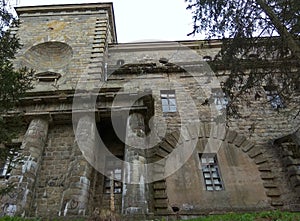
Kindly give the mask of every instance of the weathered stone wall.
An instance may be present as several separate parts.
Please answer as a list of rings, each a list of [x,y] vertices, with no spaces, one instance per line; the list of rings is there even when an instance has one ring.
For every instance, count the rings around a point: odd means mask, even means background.
[[[103,73],[105,60],[104,59],[106,49],[108,42],[113,42],[117,39],[114,33],[114,28],[109,24],[111,18],[107,9],[107,5],[97,8],[97,6],[91,7],[71,7],[63,6],[64,10],[57,10],[57,7],[53,7],[31,8],[21,7],[17,9],[20,17],[21,25],[17,33],[20,35],[23,46],[19,52],[17,58],[16,66],[26,66],[35,70],[37,74],[48,72],[53,72],[62,76],[55,82],[44,82],[40,80],[36,82],[35,87],[32,91],[46,91],[76,89],[77,81],[81,78],[81,82],[90,83],[97,79],[104,78]]]
[[[36,184],[35,202],[32,209],[33,213],[32,215],[38,214],[42,214],[46,216],[54,216],[58,215],[61,209],[62,205],[62,195],[63,191],[66,187],[67,183],[66,176],[68,172],[68,168],[71,161],[71,153],[74,143],[74,138],[73,129],[71,125],[57,125],[54,127],[50,127],[49,130],[48,138],[43,155],[43,159]]]
[[[273,144],[276,139],[292,133],[299,128],[299,118],[294,118],[298,112],[294,107],[299,101],[299,97],[294,97],[294,104],[275,111],[267,101],[266,94],[256,101],[254,97],[255,91],[245,95],[252,100],[251,105],[241,102],[240,107],[242,118],[237,119],[232,118],[227,125],[232,130],[230,139],[234,140],[237,135],[245,137],[239,142],[244,142],[245,147],[242,151],[229,145],[225,142],[221,147],[215,147],[224,179],[225,191],[213,192],[203,191],[204,185],[197,155],[203,150],[196,151],[186,165],[165,181],[158,181],[154,183],[154,212],[165,214],[171,211],[171,206],[179,207],[181,213],[208,212],[218,210],[222,211],[243,210],[255,210],[266,209],[272,206],[278,208],[289,208],[290,203],[294,203],[291,197],[293,191],[290,186],[282,168],[281,155]],[[107,82],[116,85],[121,84],[125,91],[133,92],[144,89],[151,90],[154,98],[154,115],[151,122],[158,136],[153,136],[150,131],[150,141],[149,148],[156,144],[160,137],[166,138],[166,134],[171,134],[179,128],[184,127],[184,122],[193,121],[209,122],[213,121],[222,122],[222,118],[216,117],[220,114],[213,105],[205,104],[205,100],[210,98],[212,88],[218,88],[225,77],[216,77],[219,73],[212,73],[206,62],[197,62],[192,68],[190,62],[196,62],[198,58],[192,56],[188,51],[178,52],[178,47],[160,43],[150,43],[140,44],[135,44],[111,46],[111,74]],[[160,90],[175,90],[178,113],[162,113]],[[164,65],[159,60],[164,57],[169,62],[181,67],[187,71],[179,71],[170,73],[170,69],[163,69]],[[165,157],[177,146],[167,144],[168,148],[160,146],[156,151],[156,156]],[[213,57],[216,53],[216,49],[207,50],[198,48],[197,52],[201,55],[209,55]],[[117,66],[118,60],[124,60],[124,66]],[[252,143],[251,149],[247,147],[248,142]],[[139,65],[149,67],[138,69]],[[232,160],[236,161],[235,165],[231,165]],[[195,106],[196,112],[193,112],[193,103]]]
[[[146,213],[158,215],[197,214],[218,211],[244,211],[279,208],[290,209],[290,203],[299,203],[293,193],[294,189],[299,189],[295,167],[299,164],[296,158],[289,164],[289,154],[274,147],[273,141],[297,131],[300,121],[299,116],[293,119],[293,110],[288,106],[278,111],[271,108],[264,94],[259,100],[254,100],[254,92],[244,95],[253,100],[251,105],[241,102],[240,106],[242,118],[237,119],[233,118],[225,124],[219,106],[214,105],[213,88],[219,88],[225,77],[213,72],[205,60],[216,55],[219,49],[218,43],[192,42],[172,43],[168,42],[115,44],[116,38],[113,25],[113,17],[109,9],[91,5],[86,6],[50,6],[19,9],[21,24],[18,33],[24,46],[17,56],[16,66],[26,65],[42,74],[57,73],[57,79],[52,81],[37,80],[31,94],[20,108],[31,122],[23,141],[23,152],[27,158],[25,165],[15,170],[10,178],[19,188],[16,195],[10,199],[4,197],[3,204],[8,203],[14,211],[27,216],[71,216],[98,215],[102,212],[113,210],[117,213],[140,215]],[[109,194],[104,192],[104,176],[91,166],[106,164],[97,142],[99,132],[110,152],[138,165],[144,162],[151,163],[164,159],[161,164],[148,170],[152,184],[123,184],[123,194]],[[217,154],[224,190],[206,192],[198,153],[210,152]],[[97,88],[92,93],[99,93],[95,107],[85,103],[91,94],[85,95],[75,108],[79,112],[92,107],[97,113],[86,118],[79,115],[72,119],[72,99],[79,80],[81,89]],[[161,90],[175,90],[177,112],[173,113],[162,112]],[[118,140],[111,122],[111,113],[115,114],[120,127],[124,127],[123,142]],[[144,178],[134,167],[128,167],[122,175],[131,180],[139,181]],[[154,103],[146,106],[142,96],[135,100],[141,92],[148,92]],[[147,149],[135,151],[134,147],[140,140]],[[132,120],[131,116],[140,116],[131,124],[133,131],[126,122]],[[294,103],[299,104],[299,97],[295,97]],[[281,161],[282,151],[286,160]],[[76,121],[74,127],[71,120]],[[183,167],[177,168],[180,163]],[[174,158],[169,156],[175,154]]]

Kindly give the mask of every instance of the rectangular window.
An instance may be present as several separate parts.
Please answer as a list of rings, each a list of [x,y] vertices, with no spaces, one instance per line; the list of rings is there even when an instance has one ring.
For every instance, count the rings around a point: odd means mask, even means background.
[[[113,193],[118,194],[122,193],[122,179],[123,165],[122,161],[123,157],[118,157],[120,160],[118,160],[114,157],[108,157],[106,160],[106,174],[110,174],[110,176],[105,176],[104,181],[104,193],[108,193],[107,194],[111,193],[111,189],[113,189]]]
[[[267,99],[270,103],[272,108],[274,109],[283,108],[284,106],[283,100],[282,99],[278,93],[276,87],[266,87],[268,86],[264,87],[265,92],[267,97]]]
[[[175,90],[162,90],[161,93],[161,95],[162,109],[164,113],[168,113],[177,112],[176,98],[175,94]]]
[[[216,154],[210,154],[212,153],[208,154],[199,154],[200,164],[201,162],[201,167],[203,175],[206,188],[206,190],[210,191],[214,191],[223,190],[224,188],[219,169],[218,165],[217,156]]]

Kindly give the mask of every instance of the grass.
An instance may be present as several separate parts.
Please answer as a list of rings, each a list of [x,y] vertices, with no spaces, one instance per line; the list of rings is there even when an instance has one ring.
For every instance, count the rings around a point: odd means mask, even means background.
[[[194,219],[190,219],[189,221],[300,221],[300,213],[283,212],[279,211],[265,211],[267,212],[253,213],[244,213],[240,214],[236,213],[229,213],[221,215],[211,215]]]
[[[267,212],[251,213],[229,213],[221,215],[213,215],[205,216],[194,219],[184,220],[187,221],[300,221],[300,213],[285,212],[277,211],[265,211]],[[29,219],[18,217],[2,217],[1,216],[0,221],[41,221],[45,219]],[[162,221],[166,220],[162,219]]]

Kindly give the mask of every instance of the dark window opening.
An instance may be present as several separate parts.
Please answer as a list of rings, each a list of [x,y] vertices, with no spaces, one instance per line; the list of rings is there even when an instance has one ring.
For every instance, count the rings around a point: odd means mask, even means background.
[[[175,94],[175,90],[162,90],[161,93],[161,95],[162,109],[164,113],[172,113],[177,112],[176,98]]]
[[[221,177],[216,154],[208,153],[210,154],[199,154],[199,157],[205,185],[206,186],[206,190],[211,191],[217,191],[222,190],[225,188],[224,187]]]
[[[105,166],[106,164],[106,173],[107,175],[110,174],[110,176],[105,176],[104,181],[104,193],[109,194],[110,194],[112,190],[114,194],[118,194],[122,193],[122,181],[123,165],[122,161],[117,160],[115,157],[108,157],[107,156]],[[123,160],[123,156],[119,156],[117,157],[121,160]]]
[[[283,101],[281,97],[277,91],[278,90],[274,87],[266,87],[268,86],[264,87],[265,92],[267,97],[267,99],[271,105],[271,106],[273,109],[284,108],[285,106]]]
[[[58,80],[61,76],[61,74],[53,72],[47,71],[48,72],[37,73],[35,76],[35,78],[38,80],[36,81],[45,82],[54,82]]]
[[[120,116],[115,116],[114,123],[112,123],[111,118],[102,118],[100,122],[97,125],[97,129],[101,139],[106,148],[109,150],[112,155],[105,156],[101,159],[105,164],[105,173],[103,182],[103,192],[106,194],[114,193],[115,194],[122,194],[123,167],[124,149],[125,145],[123,141],[124,141],[126,134],[126,124],[127,118]]]

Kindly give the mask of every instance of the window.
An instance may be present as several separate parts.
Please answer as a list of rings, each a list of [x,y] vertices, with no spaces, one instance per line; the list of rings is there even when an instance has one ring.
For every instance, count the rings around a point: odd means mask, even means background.
[[[61,74],[49,71],[45,71],[47,72],[37,73],[35,76],[36,79],[41,82],[56,82],[61,76]]]
[[[176,100],[175,91],[176,90],[162,90],[161,93],[161,95],[162,109],[164,113],[168,113],[177,112]]]
[[[212,88],[212,95],[213,101],[215,105],[216,109],[220,111],[220,110],[225,109],[228,103],[228,100],[225,94],[221,88]]]
[[[223,184],[220,173],[218,165],[217,158],[216,154],[199,154],[199,158],[201,163],[201,167],[203,175],[206,188],[206,190],[211,191],[215,191],[222,190],[224,189]]]
[[[284,107],[284,103],[283,103],[282,99],[278,93],[276,88],[274,87],[264,87],[266,93],[267,99],[270,103],[272,108],[275,109],[282,108]]]
[[[4,178],[7,179],[10,177],[10,173],[13,168],[20,162],[21,162],[21,157],[18,151],[19,145],[18,145],[14,144],[16,145],[6,146],[6,148],[1,149],[0,170],[0,178]]]
[[[110,177],[105,176],[104,181],[104,193],[110,194],[109,193],[111,192],[111,188],[113,188],[113,193],[117,194],[122,193],[122,171],[123,164],[122,166],[122,161],[117,160],[115,157],[108,157],[106,160],[106,173],[107,175],[110,174]],[[121,159],[124,157],[119,157],[117,158]]]

